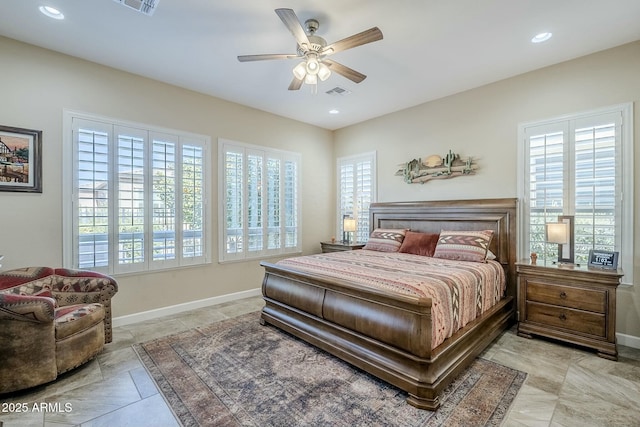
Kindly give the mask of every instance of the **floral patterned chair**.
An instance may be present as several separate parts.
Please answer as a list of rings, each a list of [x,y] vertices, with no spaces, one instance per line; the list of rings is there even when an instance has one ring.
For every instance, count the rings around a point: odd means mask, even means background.
[[[95,357],[112,340],[111,299],[117,291],[117,283],[113,278],[96,272],[44,267],[29,267],[0,272],[0,394],[6,393],[31,387],[55,380],[58,375],[81,365]]]

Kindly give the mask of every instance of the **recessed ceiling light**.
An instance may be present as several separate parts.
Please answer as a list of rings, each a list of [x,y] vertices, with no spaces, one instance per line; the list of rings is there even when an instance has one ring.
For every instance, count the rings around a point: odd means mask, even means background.
[[[339,110],[335,109],[331,109],[333,110],[329,110],[329,114],[339,114]]]
[[[550,32],[542,32],[533,37],[531,40],[532,43],[540,43],[544,42],[548,40],[552,37],[552,33]]]
[[[60,20],[64,19],[64,14],[59,10],[53,7],[49,6],[40,6],[39,9],[43,14],[51,18]]]

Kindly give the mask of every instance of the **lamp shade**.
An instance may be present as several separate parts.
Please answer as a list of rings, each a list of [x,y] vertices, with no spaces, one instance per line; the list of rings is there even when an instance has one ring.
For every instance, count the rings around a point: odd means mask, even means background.
[[[343,223],[343,230],[346,232],[355,232],[356,230],[356,220],[353,218],[344,218]]]
[[[309,54],[308,55],[306,63],[306,72],[309,74],[315,75],[319,73],[320,64],[316,56]]]
[[[561,222],[557,223],[546,223],[546,241],[549,243],[553,243],[562,245],[570,243],[569,224]]]
[[[294,66],[293,72],[294,76],[299,80],[303,80],[305,78],[306,72],[306,63],[304,62],[300,62],[295,68]]]
[[[320,63],[318,75],[321,81],[324,81],[331,76],[331,72],[329,68],[326,64],[322,63]]]
[[[316,85],[318,80],[317,75],[313,74],[306,74],[304,81],[307,84],[312,85]]]

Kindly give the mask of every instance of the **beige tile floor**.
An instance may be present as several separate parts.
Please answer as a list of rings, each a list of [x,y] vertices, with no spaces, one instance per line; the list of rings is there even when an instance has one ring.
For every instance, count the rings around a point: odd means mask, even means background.
[[[53,383],[11,396],[0,396],[0,427],[33,426],[65,427],[70,426],[146,427],[180,426],[132,349],[132,344],[254,311],[262,307],[262,298],[255,297],[191,311],[146,322],[114,328],[114,340],[97,359],[74,371],[64,375]],[[524,371],[529,374],[505,421],[504,426],[640,426],[640,350],[619,346],[620,357],[617,363],[597,357],[594,353],[539,339],[527,339],[516,336],[515,328],[506,332],[483,353],[482,357]],[[49,411],[37,411],[42,403],[49,403]],[[15,412],[17,408],[26,408],[26,412]]]

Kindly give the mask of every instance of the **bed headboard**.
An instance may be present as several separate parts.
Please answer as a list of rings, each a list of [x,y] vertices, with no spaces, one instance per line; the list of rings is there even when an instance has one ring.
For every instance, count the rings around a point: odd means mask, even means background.
[[[370,232],[377,228],[403,228],[415,231],[434,233],[438,233],[442,230],[493,230],[494,235],[490,245],[490,249],[505,269],[507,280],[507,295],[516,296],[516,278],[515,271],[517,236],[517,198],[512,198],[496,199],[457,200],[441,201],[373,203],[370,206]]]

